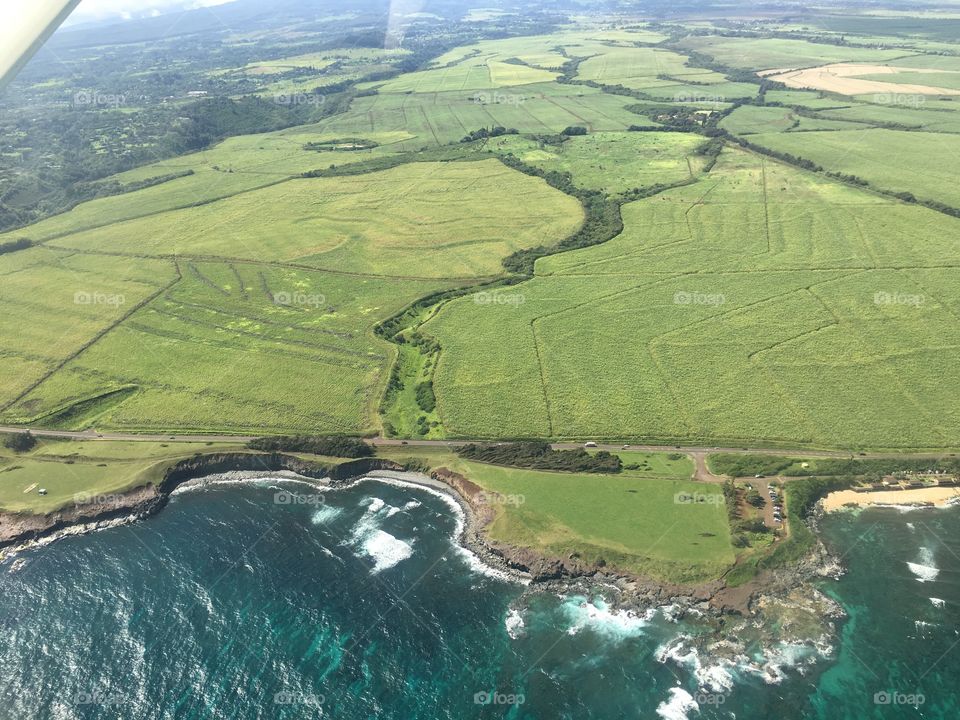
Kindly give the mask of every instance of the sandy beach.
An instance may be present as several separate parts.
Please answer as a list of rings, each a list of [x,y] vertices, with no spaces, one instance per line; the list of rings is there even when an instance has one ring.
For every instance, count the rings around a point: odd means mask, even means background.
[[[862,507],[874,505],[927,505],[939,507],[943,507],[960,501],[960,487],[932,487],[912,489],[865,492],[855,492],[851,490],[838,491],[831,493],[822,500],[824,511],[834,511],[850,505]]]

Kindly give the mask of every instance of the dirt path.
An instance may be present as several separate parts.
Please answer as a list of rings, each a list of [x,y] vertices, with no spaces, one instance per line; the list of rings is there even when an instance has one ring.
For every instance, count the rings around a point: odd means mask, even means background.
[[[723,476],[716,475],[711,472],[707,463],[707,453],[703,451],[699,451],[690,453],[695,463],[695,470],[693,475],[693,479],[704,482],[718,483],[722,483],[726,480]]]

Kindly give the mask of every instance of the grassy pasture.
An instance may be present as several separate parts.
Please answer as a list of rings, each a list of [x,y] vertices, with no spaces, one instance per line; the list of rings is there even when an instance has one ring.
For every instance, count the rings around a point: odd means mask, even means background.
[[[335,116],[314,127],[321,132],[341,136],[372,132],[407,132],[415,137],[398,146],[405,150],[418,150],[425,147],[456,142],[473,130],[484,127],[500,126],[517,129],[521,133],[554,134],[571,125],[582,125],[593,131],[625,131],[630,125],[639,123],[643,119],[624,108],[636,102],[630,98],[605,94],[596,89],[582,86],[547,83],[504,88],[495,91],[467,91],[407,94],[384,94],[356,99],[347,113]]]
[[[947,134],[865,128],[839,132],[826,132],[762,134],[751,137],[751,141],[775,150],[801,156],[811,160],[828,170],[858,176],[878,188],[900,192],[911,192],[919,198],[937,200],[954,207],[960,207],[960,189],[955,181],[956,158],[960,156],[960,138]]]
[[[383,372],[392,358],[391,347],[371,334],[374,323],[439,286],[435,283],[354,277],[250,264],[181,263],[183,278],[171,290],[126,321],[47,380],[8,413],[18,420],[45,419],[46,424],[73,424],[56,422],[63,408],[127,387],[136,391],[93,417],[97,427],[145,430],[188,429],[208,432],[227,427],[246,432],[288,431],[310,427],[312,431],[369,432],[374,422],[371,412],[383,384]],[[91,423],[89,412],[78,420],[82,426]]]
[[[522,295],[524,303],[476,305],[467,298],[450,303],[424,327],[443,345],[435,382],[443,424],[449,434],[509,437],[525,432],[553,436],[746,441],[852,447],[948,447],[960,442],[956,394],[935,386],[950,362],[948,349],[960,341],[955,319],[960,295],[946,277],[960,261],[960,252],[951,239],[957,221],[933,211],[897,203],[744,153],[726,151],[712,172],[698,182],[624,207],[625,233],[606,244],[540,260],[535,279],[503,292]]]
[[[769,90],[765,96],[768,103],[778,102],[788,106],[797,105],[819,110],[829,108],[847,107],[851,104],[848,98],[843,100],[833,97],[821,97],[821,93],[815,91],[795,90]]]
[[[0,242],[22,236],[41,241],[84,230],[103,227],[126,220],[151,216],[162,212],[228,198],[253,190],[269,186],[311,170],[363,162],[395,152],[399,145],[414,136],[401,130],[373,133],[357,130],[349,136],[368,139],[378,144],[373,149],[349,152],[319,152],[305,149],[305,144],[344,136],[325,134],[309,126],[270,133],[230,138],[207,150],[155,163],[110,178],[125,183],[192,170],[193,174],[137,191],[93,200],[82,204],[68,212],[57,215],[23,229],[0,235]]]
[[[453,163],[411,163],[383,172],[328,178],[296,179],[212,203],[80,233],[57,240],[58,246],[81,250],[100,249],[144,255],[213,256],[296,263],[343,272],[414,277],[472,277],[500,273],[499,259],[514,251],[568,235],[576,229],[584,217],[577,201],[547,186],[544,181],[513,171],[494,159],[475,162]],[[420,253],[430,250],[432,262],[424,264]],[[529,205],[515,203],[521,195]]]
[[[720,122],[720,127],[738,135],[750,135],[758,133],[783,132],[805,132],[811,130],[823,130],[862,129],[857,125],[847,121],[812,118],[802,116],[789,108],[745,105],[738,108]]]
[[[925,101],[917,108],[900,105],[882,105],[859,103],[849,107],[820,110],[823,115],[835,119],[879,125],[884,124],[897,124],[931,132],[960,133],[960,113],[942,109],[934,109],[929,101]]]
[[[903,71],[892,73],[867,74],[856,76],[861,79],[887,83],[900,83],[908,85],[915,85],[952,90],[960,90],[960,73],[950,72]]]
[[[0,510],[11,512],[48,513],[72,505],[78,496],[94,497],[118,493],[158,480],[161,474],[160,470],[169,462],[188,457],[198,452],[240,449],[236,445],[205,443],[169,443],[97,441],[84,442],[49,440],[40,440],[36,448],[26,455],[15,455],[6,450],[0,450]],[[38,495],[37,488],[47,489],[48,495]]]
[[[159,261],[134,261],[128,258],[92,258],[51,251],[44,248],[34,248],[16,254],[0,257],[0,333],[5,338],[0,353],[3,371],[0,375],[0,407],[6,406],[32,384],[39,381],[98,334],[110,328],[138,303],[146,299],[175,277],[172,265]]]
[[[488,147],[499,154],[511,153],[527,163],[544,169],[571,173],[582,187],[595,188],[611,193],[624,192],[633,188],[677,182],[691,178],[701,171],[706,159],[694,152],[704,141],[700,136],[684,133],[627,132],[623,133],[599,133],[567,139],[561,146],[550,145],[518,136],[507,136],[489,141]]]
[[[697,582],[719,577],[735,561],[724,503],[681,505],[675,499],[678,493],[698,493],[717,496],[719,487],[686,480],[646,477],[580,475],[508,469],[477,463],[463,463],[465,474],[487,490],[509,496],[523,496],[523,503],[501,506],[488,532],[493,539],[515,545],[540,549],[565,558],[574,552],[585,561],[603,560],[610,566],[672,582]]]
[[[621,85],[644,92],[655,97],[683,101],[705,96],[723,103],[728,98],[755,96],[759,86],[748,83],[729,82],[722,74],[704,68],[688,67],[686,56],[661,48],[637,47],[608,48],[601,54],[591,57],[579,65],[577,79],[590,80],[607,85]]]
[[[0,301],[9,311],[2,322],[17,341],[4,348],[3,401],[12,404],[1,413],[4,420],[73,428],[93,426],[137,430],[191,429],[197,431],[290,432],[301,430],[362,433],[377,430],[376,410],[396,348],[373,335],[373,326],[421,296],[456,284],[447,279],[501,273],[500,258],[519,248],[556,241],[575,230],[584,217],[577,201],[492,159],[458,163],[411,163],[386,171],[340,177],[291,180],[217,201],[66,235],[54,242],[70,249],[44,246],[0,257]],[[122,294],[120,307],[73,305],[73,292]],[[122,322],[122,314],[172,282],[172,287]],[[276,150],[279,144],[273,136],[259,140]]]
[[[799,40],[774,38],[744,38],[713,36],[691,36],[679,41],[681,47],[708,55],[727,66],[752,70],[807,67],[838,62],[882,61],[901,57],[906,53],[899,49],[880,49],[836,46]]]

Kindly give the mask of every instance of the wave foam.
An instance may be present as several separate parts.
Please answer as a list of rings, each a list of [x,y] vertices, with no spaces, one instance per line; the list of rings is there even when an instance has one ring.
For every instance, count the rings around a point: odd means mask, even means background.
[[[510,609],[505,619],[505,627],[509,637],[514,640],[524,634],[525,623],[521,614],[518,610]]]
[[[933,582],[938,576],[941,570],[934,565],[935,560],[933,552],[928,547],[921,547],[919,557],[917,562],[908,562],[906,563],[911,572],[915,575],[918,582]]]
[[[694,699],[692,695],[682,688],[678,687],[670,688],[670,698],[659,704],[656,711],[658,715],[666,720],[687,720],[689,711],[699,711],[699,705]]]
[[[363,551],[374,560],[373,573],[378,573],[394,566],[412,555],[413,549],[411,545],[381,530],[377,529],[369,533],[363,541]]]
[[[460,539],[464,536],[466,524],[466,517],[463,509],[457,501],[446,492],[420,483],[403,480],[391,477],[369,476],[357,480],[346,487],[352,487],[362,482],[376,482],[391,486],[419,490],[427,493],[443,501],[454,515],[456,525],[453,535],[454,550],[468,565],[477,574],[503,581],[529,583],[528,579],[520,580],[514,576],[484,563],[476,554],[459,544]],[[412,509],[421,505],[416,501],[411,501],[404,507]]]
[[[649,617],[640,616],[629,610],[611,610],[603,600],[597,599],[592,602],[583,597],[571,597],[561,606],[569,622],[568,635],[575,635],[586,628],[615,640],[620,640],[642,634],[643,629],[649,624]]]
[[[334,506],[325,505],[315,511],[311,518],[312,525],[321,525],[329,522],[338,517],[343,512],[341,508],[334,507]]]

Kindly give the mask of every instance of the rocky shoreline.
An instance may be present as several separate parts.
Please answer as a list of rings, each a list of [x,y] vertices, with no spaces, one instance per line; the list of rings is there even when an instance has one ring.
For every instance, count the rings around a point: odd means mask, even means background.
[[[585,593],[602,586],[609,594],[611,602],[629,612],[667,605],[700,613],[752,616],[774,597],[783,597],[816,579],[838,573],[839,566],[819,543],[816,551],[795,566],[766,572],[740,587],[728,588],[722,579],[694,586],[668,584],[590,564],[573,557],[548,556],[534,550],[502,544],[488,539],[485,530],[494,517],[498,498],[464,476],[445,468],[438,468],[428,476],[392,461],[373,458],[328,465],[284,454],[218,453],[195,456],[172,464],[157,485],[147,485],[124,493],[96,499],[43,516],[0,512],[0,561],[23,550],[64,537],[138,521],[159,512],[176,489],[187,484],[223,480],[278,476],[299,479],[334,489],[351,484],[364,477],[397,480],[443,493],[460,507],[464,520],[458,543],[490,568],[545,591]]]

